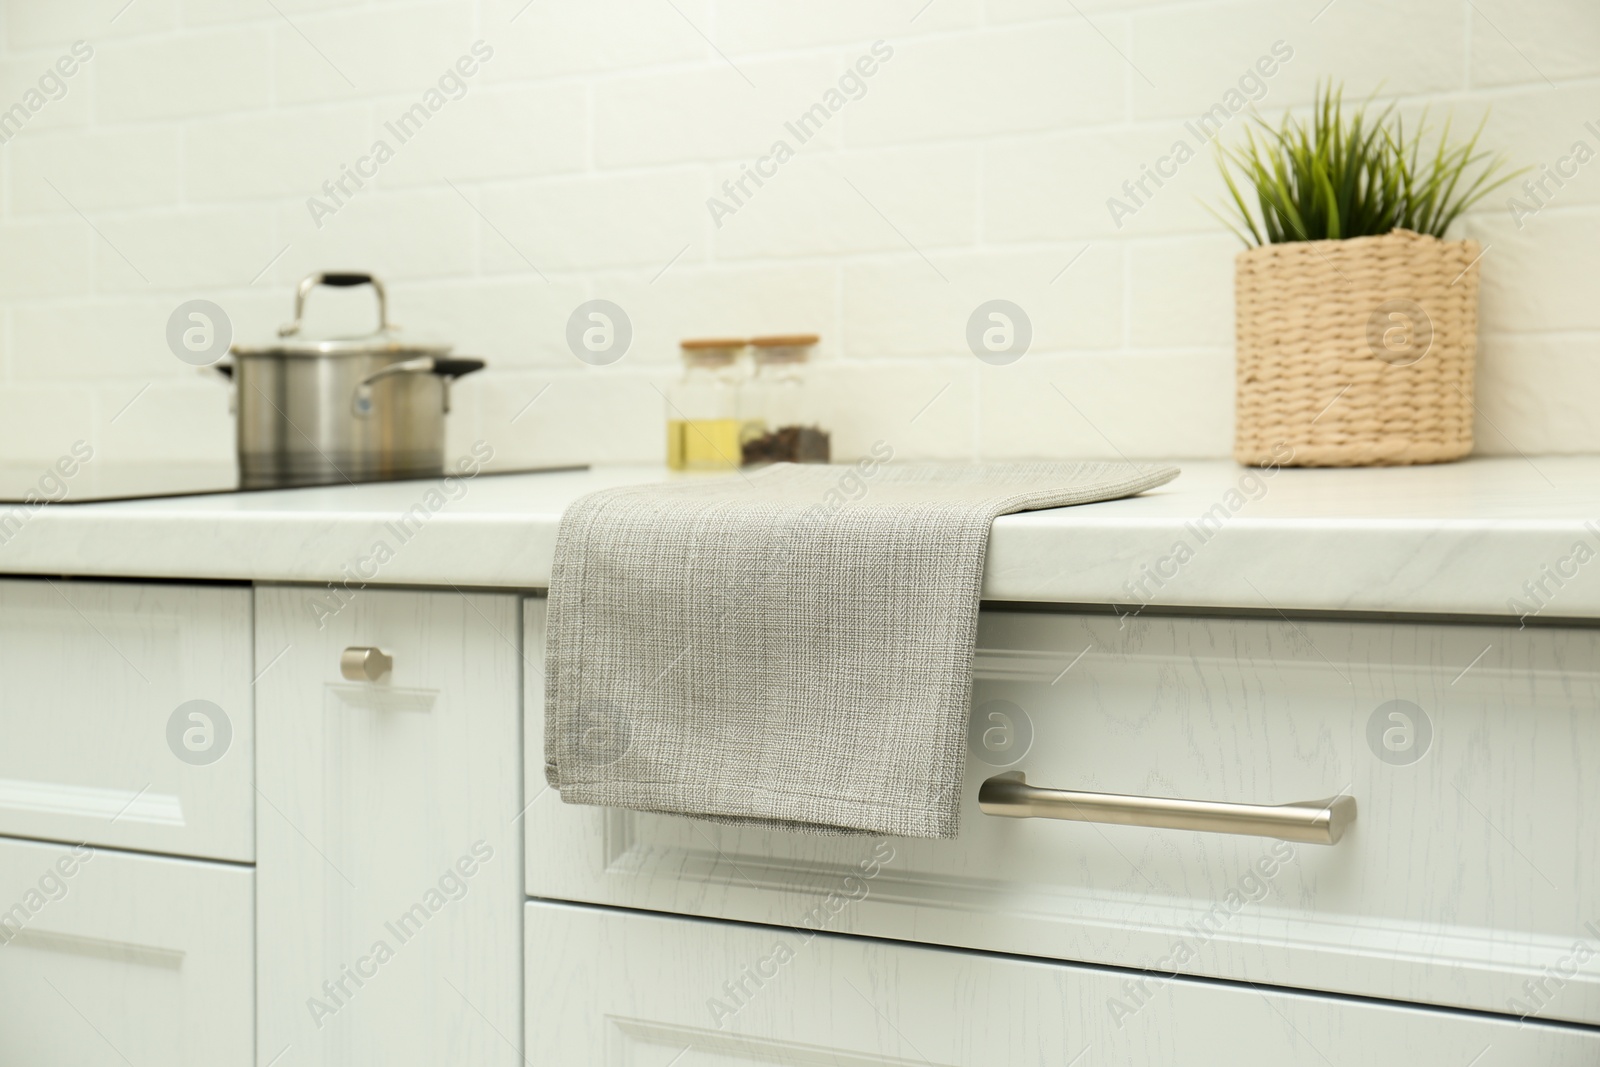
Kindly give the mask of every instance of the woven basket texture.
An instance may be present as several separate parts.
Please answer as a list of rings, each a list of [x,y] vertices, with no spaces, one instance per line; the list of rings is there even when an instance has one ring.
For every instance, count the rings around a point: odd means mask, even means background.
[[[1471,452],[1480,250],[1475,241],[1450,241],[1399,230],[1383,236],[1263,245],[1241,252],[1236,260],[1237,392],[1235,458],[1246,465],[1357,466],[1432,463],[1457,459]]]

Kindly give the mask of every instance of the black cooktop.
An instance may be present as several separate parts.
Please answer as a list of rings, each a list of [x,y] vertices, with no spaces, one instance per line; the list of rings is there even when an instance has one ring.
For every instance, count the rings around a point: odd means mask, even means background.
[[[267,488],[242,489],[235,463],[120,463],[95,459],[84,461],[67,454],[54,462],[24,463],[0,462],[0,507],[49,503],[55,505],[244,492],[278,491]],[[551,466],[525,465],[488,466],[474,477],[583,470],[587,464]],[[438,481],[443,475],[395,480],[401,482]]]

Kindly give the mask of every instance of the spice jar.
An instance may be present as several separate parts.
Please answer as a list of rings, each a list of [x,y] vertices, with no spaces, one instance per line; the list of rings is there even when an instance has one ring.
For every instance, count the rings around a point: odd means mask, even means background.
[[[830,460],[830,435],[820,426],[818,392],[807,382],[808,359],[819,338],[816,334],[757,337],[750,342],[754,371],[744,390],[747,422],[741,450],[744,465],[779,462],[826,463]]]
[[[744,375],[738,358],[747,343],[741,339],[705,339],[681,341],[683,375],[666,390],[668,467],[675,470],[731,470],[741,465],[741,379]]]

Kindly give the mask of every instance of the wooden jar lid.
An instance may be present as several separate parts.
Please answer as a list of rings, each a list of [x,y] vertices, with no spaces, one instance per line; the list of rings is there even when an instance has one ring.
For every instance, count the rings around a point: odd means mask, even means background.
[[[687,351],[699,351],[723,349],[741,349],[749,343],[746,339],[738,338],[704,338],[702,339],[687,339],[680,342],[680,347]]]
[[[752,338],[749,343],[753,346],[761,348],[792,347],[806,347],[816,345],[820,340],[820,336],[815,334],[792,334],[788,335],[775,335]]]

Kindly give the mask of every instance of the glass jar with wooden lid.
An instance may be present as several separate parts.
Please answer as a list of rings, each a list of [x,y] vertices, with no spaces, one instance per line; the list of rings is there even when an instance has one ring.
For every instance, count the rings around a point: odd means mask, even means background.
[[[813,333],[756,337],[749,342],[754,371],[744,391],[747,424],[741,451],[745,466],[777,462],[826,463],[830,460],[830,435],[823,425],[821,398],[807,374],[811,352],[821,338]]]
[[[681,378],[666,389],[668,466],[675,470],[731,470],[741,465],[741,385],[744,374],[739,357],[748,344],[744,339],[712,338],[684,340],[680,345],[683,366]]]

